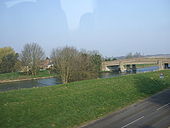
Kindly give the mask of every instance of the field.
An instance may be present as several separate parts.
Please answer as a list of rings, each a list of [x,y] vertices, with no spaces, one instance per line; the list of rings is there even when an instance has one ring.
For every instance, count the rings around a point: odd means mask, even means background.
[[[59,85],[46,87],[27,89],[8,91],[10,92],[0,92],[0,128],[63,128],[67,128],[76,127],[88,122],[94,120],[107,114],[118,110],[126,106],[136,102],[140,100],[150,96],[166,88],[170,87],[170,70],[161,71],[164,73],[165,77],[164,79],[159,79],[160,71],[123,76],[119,77],[104,79],[89,80],[71,83],[63,85]]]

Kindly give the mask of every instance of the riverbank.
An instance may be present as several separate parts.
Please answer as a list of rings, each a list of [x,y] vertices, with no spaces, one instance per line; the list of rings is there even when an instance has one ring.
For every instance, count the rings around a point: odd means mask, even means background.
[[[41,77],[29,78],[23,79],[9,80],[0,80],[0,84],[5,83],[17,82],[22,81],[35,80],[39,79],[43,79],[52,78],[56,76],[49,76],[47,77]]]
[[[56,76],[56,74],[50,74],[48,70],[43,70],[45,71],[40,71],[36,76],[32,75],[28,75],[23,73],[17,72],[8,73],[0,74],[0,84],[5,83],[16,82],[20,81],[33,80],[42,79],[51,78]],[[151,66],[153,66],[153,64],[140,64],[136,65],[138,69],[139,70],[143,68],[151,67],[152,68]],[[102,73],[114,73],[113,77],[114,76],[119,74],[118,73],[107,71],[101,71],[99,77],[102,76]],[[142,72],[146,72],[144,71],[139,71]],[[151,69],[148,70],[151,71]]]
[[[27,75],[22,73],[16,72],[10,73],[0,74],[0,84],[5,83],[15,82],[22,81],[31,80],[42,79],[55,77],[55,74],[48,74],[50,73],[46,70],[44,71],[39,72],[36,76],[32,75]]]
[[[62,128],[69,128],[79,126],[85,123],[103,116],[111,112],[116,111],[128,105],[132,104],[136,102],[152,95],[166,88],[170,87],[170,70],[160,71],[136,74],[104,79],[89,80],[70,83],[61,85],[36,88],[17,90],[10,91],[6,92],[0,92],[0,119],[0,127],[16,128],[20,127],[25,128],[45,128],[49,127]],[[162,71],[165,75],[164,79],[160,79],[159,76]]]

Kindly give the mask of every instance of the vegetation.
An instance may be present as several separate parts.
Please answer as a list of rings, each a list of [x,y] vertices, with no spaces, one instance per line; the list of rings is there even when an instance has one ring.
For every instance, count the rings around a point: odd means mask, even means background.
[[[57,49],[53,49],[51,57],[53,61],[54,65],[54,69],[56,72],[59,79],[64,83],[66,83],[74,81],[83,80],[88,79],[97,78],[100,71],[101,63],[101,57],[97,52],[93,52],[79,51],[76,49],[72,47],[63,47],[65,48]]]
[[[37,73],[36,77],[35,75],[29,75],[23,72],[16,72],[8,73],[0,74],[0,80],[19,80],[33,78],[46,77],[55,76],[55,74],[48,73],[50,72],[47,70],[43,70],[45,71],[41,71],[37,72]]]
[[[143,68],[148,67],[157,66],[159,65],[153,64],[138,64],[137,63],[136,68]]]
[[[131,52],[127,54],[125,58],[127,59],[134,58],[138,58],[144,56],[140,54],[142,53],[137,52],[133,54],[133,52],[132,54]]]
[[[0,48],[0,80],[9,79],[15,79],[32,78],[39,77],[39,74],[37,77],[37,73],[41,70],[39,69],[49,69],[51,73],[52,72],[55,72],[57,77],[64,83],[66,83],[74,81],[90,79],[97,78],[101,68],[101,63],[102,61],[101,56],[98,52],[94,51],[87,52],[86,50],[79,51],[75,48],[71,47],[66,47],[59,49],[54,49],[52,52],[51,59],[53,60],[53,64],[49,58],[45,60],[45,54],[41,46],[40,46],[36,43],[31,43],[25,45],[21,54],[15,53],[15,51],[10,47],[8,47]],[[24,72],[22,73],[16,73],[18,72]],[[7,74],[1,74],[3,73],[9,73]]]
[[[40,63],[41,65],[42,60],[44,60],[45,54],[43,50],[38,44],[34,43],[29,43],[31,44],[27,44],[25,45],[23,50],[21,54],[21,60],[24,67],[25,65],[26,69],[27,74],[28,74],[30,70],[30,72],[32,75],[36,75],[40,68]]]
[[[15,54],[15,50],[14,52],[13,48],[9,47],[3,47],[5,48],[0,48],[0,64],[2,62],[2,58],[10,54]]]
[[[0,72],[2,73],[6,73],[18,71],[20,67],[18,64],[20,64],[18,59],[19,55],[17,53],[15,54],[9,54],[3,57],[2,60],[2,61],[0,65]]]
[[[159,79],[160,72],[154,72],[123,76],[113,78],[105,79],[89,80],[71,83],[63,85],[52,86],[48,87],[36,88],[11,91],[7,92],[0,92],[0,127],[5,128],[53,128],[51,127],[60,128],[69,128],[81,125],[81,124],[98,118],[106,114],[120,109],[121,108],[152,95],[166,88],[170,87],[170,71],[160,71],[164,73],[165,77],[164,79]]]
[[[105,56],[104,61],[112,61],[117,60],[117,58],[111,57],[106,57]]]
[[[10,47],[3,47],[5,48],[0,48],[0,73],[6,73],[18,71],[20,68],[21,67],[20,62],[18,59],[19,56],[17,52],[16,54],[15,51]]]

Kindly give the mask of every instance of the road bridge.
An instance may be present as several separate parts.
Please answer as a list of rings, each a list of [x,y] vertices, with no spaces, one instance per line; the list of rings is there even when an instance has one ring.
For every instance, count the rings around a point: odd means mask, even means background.
[[[117,70],[123,72],[129,70],[136,70],[136,65],[139,64],[153,64],[158,65],[160,70],[166,69],[170,68],[168,66],[170,63],[170,58],[133,58],[131,59],[123,59],[111,61],[106,61],[102,62],[102,71],[108,71]]]

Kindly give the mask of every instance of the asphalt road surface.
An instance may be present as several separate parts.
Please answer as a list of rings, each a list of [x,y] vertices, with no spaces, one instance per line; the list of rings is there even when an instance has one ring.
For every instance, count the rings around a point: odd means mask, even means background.
[[[143,101],[132,105],[118,112],[116,112],[104,118],[98,120],[85,126],[80,127],[83,128],[170,128],[170,89],[168,89],[147,99]]]

